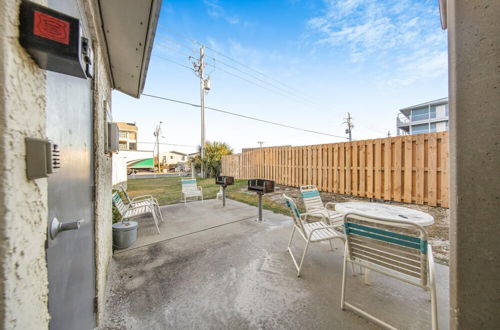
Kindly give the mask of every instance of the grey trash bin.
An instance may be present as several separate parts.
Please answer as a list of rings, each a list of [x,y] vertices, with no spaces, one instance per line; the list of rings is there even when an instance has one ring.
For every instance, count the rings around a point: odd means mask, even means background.
[[[137,233],[138,223],[133,221],[126,222],[119,222],[112,225],[113,229],[113,244],[115,248],[120,249],[124,249],[129,247],[136,241],[137,237]]]

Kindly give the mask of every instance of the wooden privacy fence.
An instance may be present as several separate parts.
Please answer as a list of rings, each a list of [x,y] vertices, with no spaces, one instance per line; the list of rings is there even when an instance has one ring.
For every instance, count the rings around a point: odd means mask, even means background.
[[[238,154],[223,157],[221,174],[233,176],[240,179],[263,178],[273,180],[278,184],[298,187],[307,184],[314,184],[322,191],[380,199],[436,206],[449,207],[448,182],[448,132],[433,133],[340,143],[293,147],[269,147],[251,150]]]

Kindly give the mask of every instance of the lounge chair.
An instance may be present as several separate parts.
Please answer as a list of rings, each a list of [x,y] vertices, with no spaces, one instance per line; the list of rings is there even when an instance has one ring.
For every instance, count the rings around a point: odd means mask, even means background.
[[[316,243],[328,240],[333,251],[332,241],[336,239],[344,240],[343,234],[338,232],[334,228],[334,226],[328,225],[327,220],[322,214],[300,213],[294,201],[289,197],[284,194],[285,202],[289,209],[294,222],[292,233],[288,245],[288,250],[291,256],[297,271],[297,276],[300,277],[301,269],[310,244],[312,243]],[[306,242],[306,244],[299,264],[296,260],[291,249],[291,246],[293,242],[294,235],[296,230]],[[307,217],[312,215],[315,217],[322,217],[323,221],[317,221],[309,223],[307,221]]]
[[[202,202],[203,202],[203,198],[202,187],[197,186],[197,184],[196,179],[192,178],[194,179],[183,179],[181,180],[182,188],[182,192],[184,200],[184,204],[186,205],[186,202],[187,198],[194,197],[200,197]]]
[[[301,196],[303,200],[305,208],[307,213],[316,214],[320,214],[327,218],[327,223],[333,225],[338,225],[342,224],[343,214],[335,211],[335,203],[331,202],[325,203],[324,205],[319,192],[316,186],[312,185],[300,186]]]
[[[432,329],[438,329],[436,290],[434,264],[431,246],[427,243],[427,234],[424,228],[410,221],[398,221],[364,216],[353,213],[349,213],[344,216],[344,224],[346,239],[342,280],[341,308],[350,310],[386,328],[394,329],[394,327],[358,307],[346,302],[346,279],[347,263],[360,266],[366,269],[378,272],[421,288],[431,293]]]
[[[155,198],[151,195],[144,195],[138,196],[131,198],[124,187],[121,184],[119,187],[122,193],[125,197],[129,205],[134,206],[145,206],[150,205],[154,206],[155,210],[157,213],[158,218],[163,222],[163,217],[157,199]]]
[[[152,205],[135,206],[130,204],[128,206],[124,204],[118,192],[115,192],[112,197],[112,201],[115,206],[122,217],[122,221],[126,220],[147,214],[151,214],[155,223],[159,235],[160,233],[155,207]]]

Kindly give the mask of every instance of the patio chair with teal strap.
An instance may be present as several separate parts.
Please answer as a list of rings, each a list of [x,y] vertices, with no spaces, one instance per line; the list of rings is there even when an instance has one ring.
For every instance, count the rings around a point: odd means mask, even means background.
[[[122,218],[122,221],[126,221],[126,220],[148,214],[151,214],[155,223],[159,235],[160,233],[157,217],[154,205],[146,205],[138,206],[130,205],[126,206],[118,193],[119,192],[115,192],[112,197],[112,201]]]
[[[192,197],[200,197],[202,202],[203,202],[203,196],[202,187],[197,186],[197,184],[196,179],[192,178],[188,179],[182,179],[181,181],[183,198],[184,200],[184,204],[186,205],[187,198]]]
[[[326,218],[322,215],[314,214],[315,218],[319,216],[324,220],[307,223],[307,217],[312,215],[309,213],[300,213],[295,203],[291,198],[284,194],[283,195],[286,204],[290,211],[294,224],[291,236],[288,245],[288,250],[292,258],[294,264],[297,270],[297,276],[300,277],[301,269],[310,244],[325,241],[330,241],[330,247],[333,249],[331,242],[336,239],[344,240],[342,233],[337,232],[333,227],[326,222]],[[296,260],[291,249],[294,236],[296,230],[306,242],[306,244],[299,264]]]
[[[163,217],[157,199],[155,198],[151,195],[146,195],[136,196],[132,198],[130,197],[125,188],[121,185],[119,187],[122,193],[125,197],[127,201],[130,206],[145,206],[152,205],[155,210],[158,217],[163,223]]]
[[[301,196],[303,200],[306,212],[314,214],[320,214],[327,218],[327,222],[332,225],[340,225],[342,222],[343,214],[335,211],[335,204],[331,202],[324,204],[322,200],[319,192],[316,186],[312,185],[300,186]]]
[[[360,308],[346,302],[346,279],[347,263],[356,264],[362,267],[388,276],[422,288],[426,291],[430,291],[432,319],[432,329],[438,329],[436,290],[434,264],[431,246],[427,243],[427,234],[424,228],[410,221],[398,221],[369,217],[353,213],[349,213],[344,216],[344,223],[346,239],[343,270],[341,302],[341,308],[350,310],[386,328],[395,329],[394,327]]]

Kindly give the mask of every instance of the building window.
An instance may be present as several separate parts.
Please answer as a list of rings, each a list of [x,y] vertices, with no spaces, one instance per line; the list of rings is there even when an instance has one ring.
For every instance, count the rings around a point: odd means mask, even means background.
[[[129,143],[129,149],[132,150],[137,150],[137,144],[135,143]]]
[[[173,159],[173,156],[170,156],[170,159]]]
[[[449,116],[448,112],[449,108],[449,106],[447,103],[445,106],[445,114],[447,118]]]
[[[185,161],[185,156],[182,156],[182,161]]]
[[[127,139],[127,132],[125,131],[119,131],[119,137],[123,139]]]
[[[412,126],[412,134],[417,134],[428,133],[429,131],[429,124],[425,123],[427,124],[421,124]]]
[[[433,105],[430,109],[430,117],[431,119],[436,118],[436,107],[434,106]]]
[[[411,115],[412,121],[416,121],[425,120],[429,119],[429,111],[428,107],[424,107],[426,108],[414,109],[413,108],[412,113]]]
[[[436,132],[436,123],[431,123],[430,126],[430,132]]]
[[[167,160],[166,156],[163,156],[163,162],[164,164]]]
[[[127,144],[125,143],[119,143],[119,150],[123,150],[121,151],[127,150]]]

